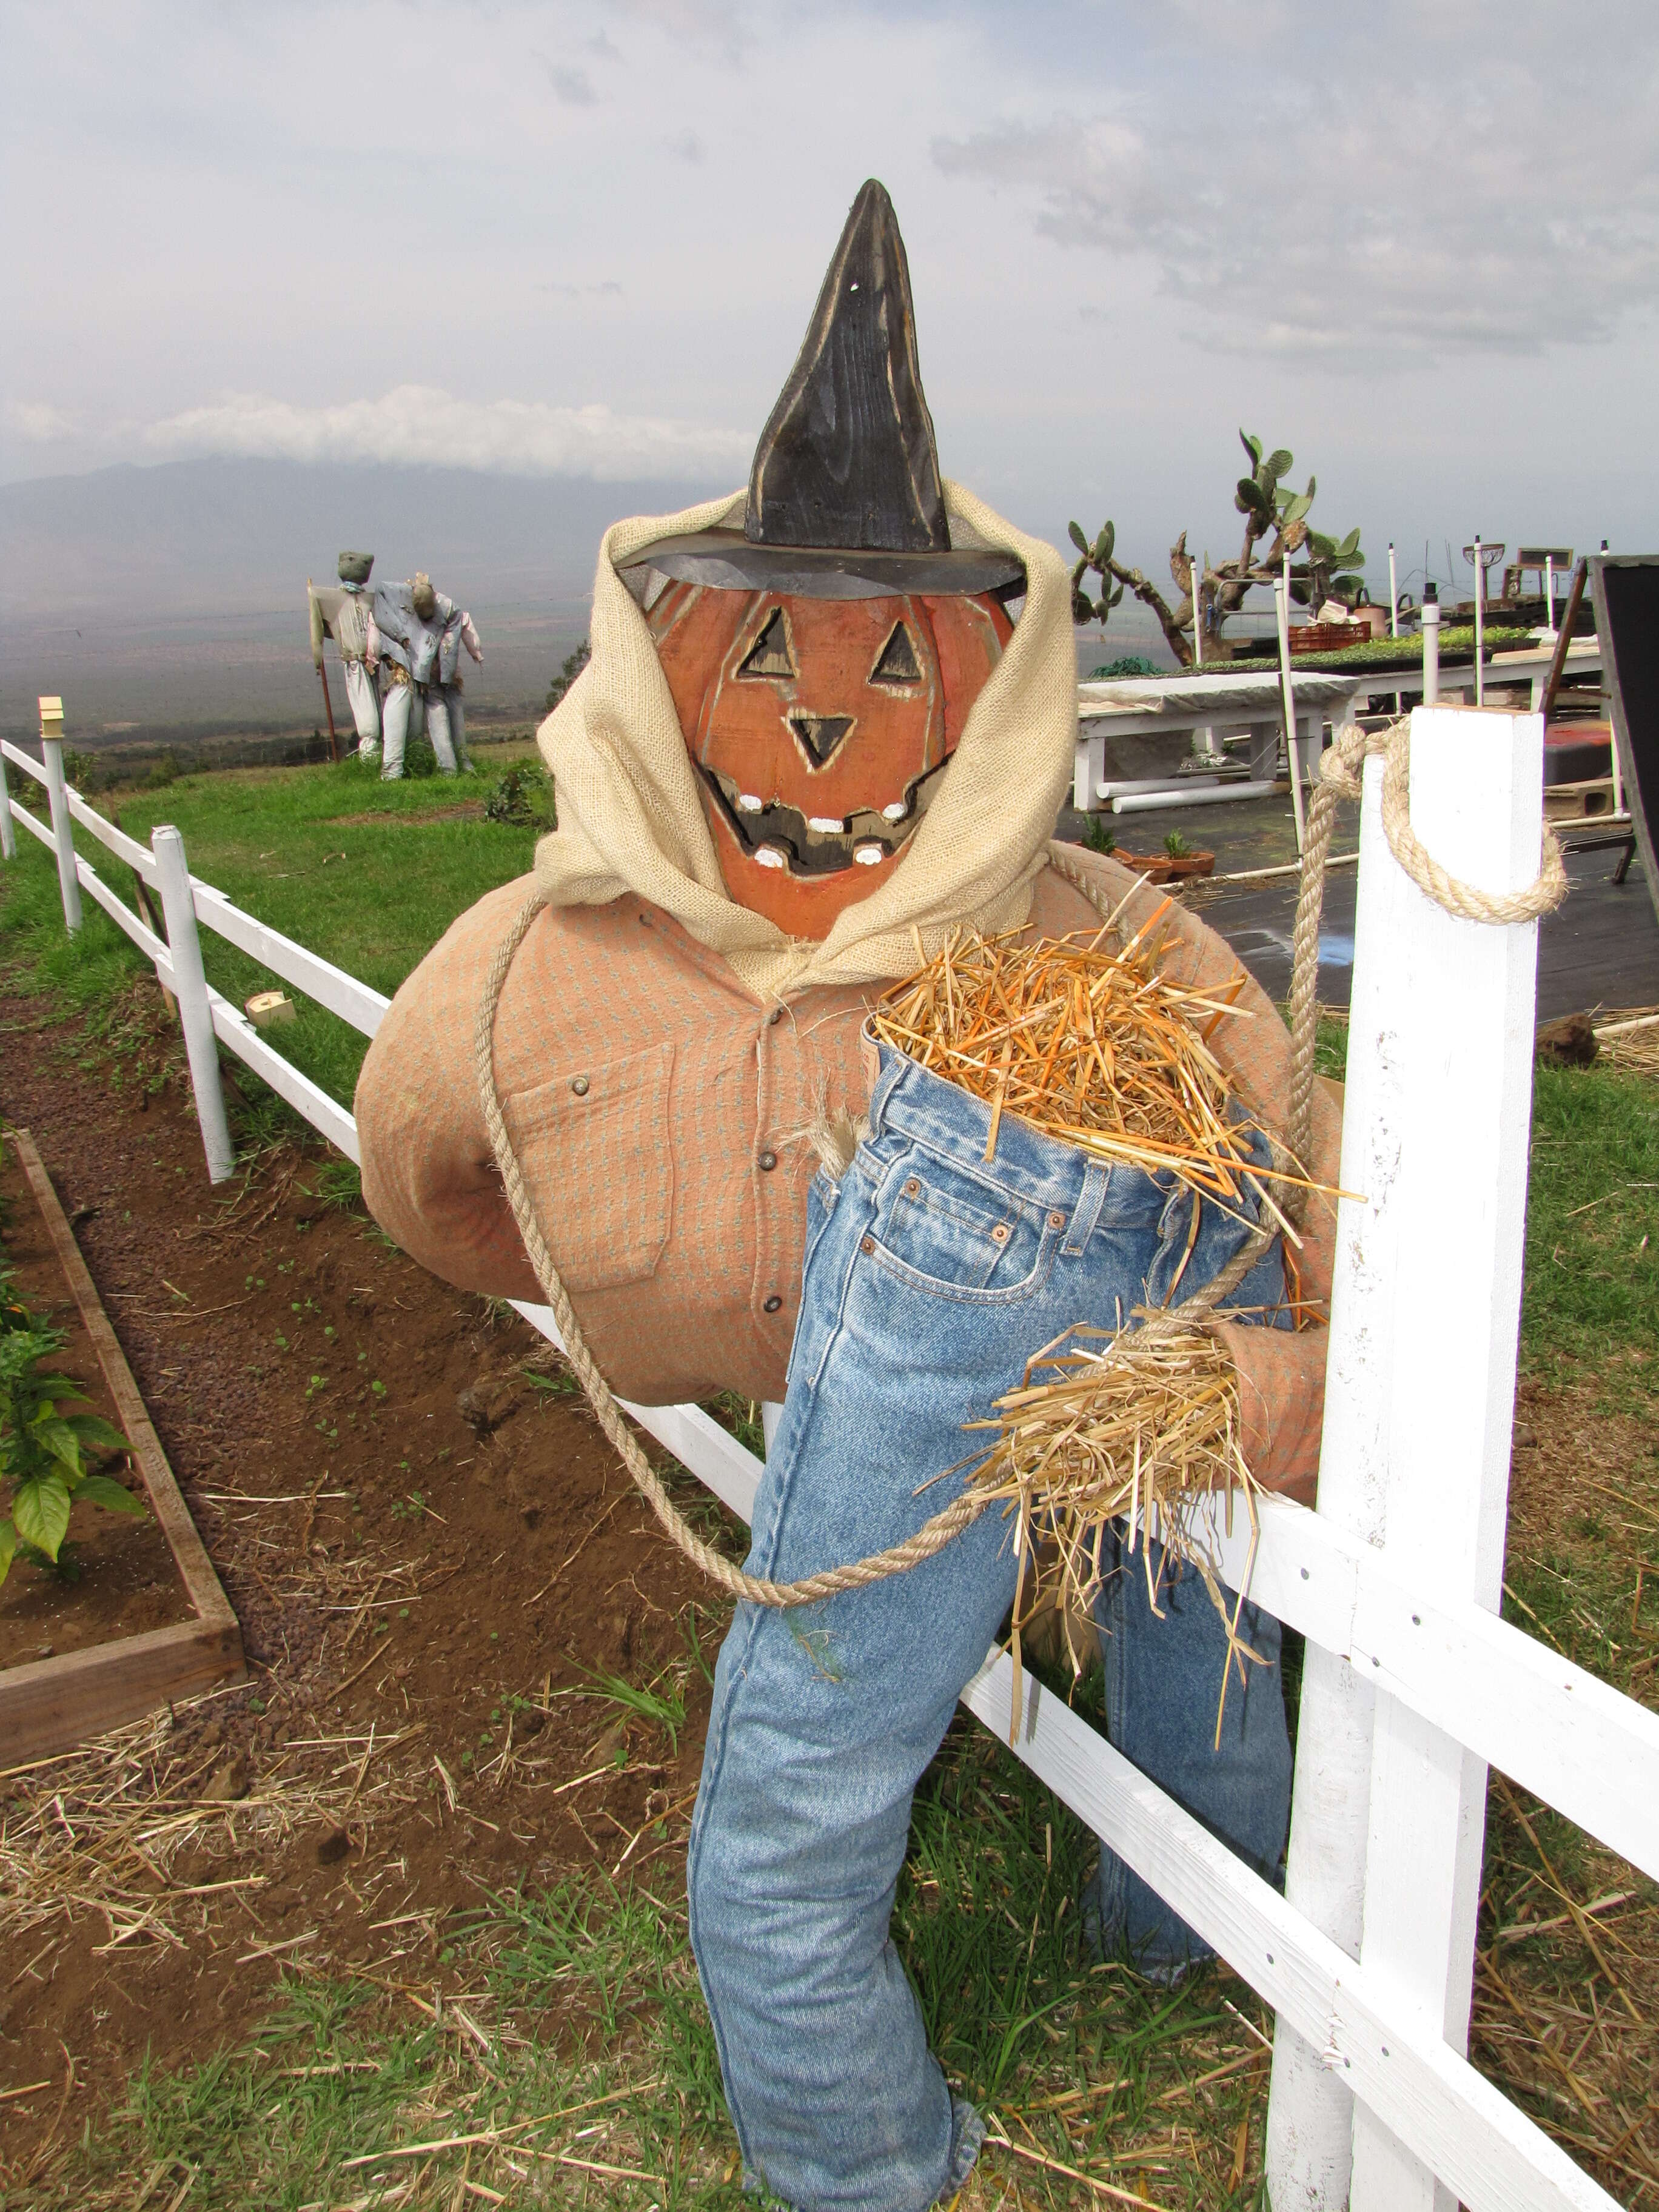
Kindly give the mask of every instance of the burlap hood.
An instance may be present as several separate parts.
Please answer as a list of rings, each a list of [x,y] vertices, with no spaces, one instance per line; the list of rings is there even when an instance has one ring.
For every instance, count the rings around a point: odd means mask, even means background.
[[[991,933],[1023,925],[1059,807],[1073,776],[1077,721],[1070,576],[1056,550],[1019,532],[964,489],[945,483],[953,544],[1013,552],[1026,566],[1028,593],[1010,646],[973,708],[938,792],[892,875],[872,895],[843,911],[822,944],[793,939],[726,896],[677,712],[646,623],[615,563],[659,538],[742,525],[746,495],[740,492],[671,516],[622,520],[605,532],[597,565],[591,624],[592,661],[538,731],[538,744],[556,781],[559,827],[538,845],[535,876],[552,907],[605,903],[630,890],[673,915],[696,939],[725,958],[745,988],[763,1000],[824,984],[857,984],[905,976],[934,954],[952,929],[967,923]]]

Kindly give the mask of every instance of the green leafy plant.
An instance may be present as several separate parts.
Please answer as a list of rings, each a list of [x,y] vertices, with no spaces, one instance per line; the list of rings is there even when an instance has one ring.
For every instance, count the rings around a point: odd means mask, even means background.
[[[1084,841],[1090,849],[1103,855],[1109,855],[1116,850],[1116,839],[1112,830],[1108,827],[1103,816],[1091,812],[1085,820]]]
[[[545,768],[532,760],[514,763],[500,775],[486,795],[483,810],[488,820],[548,830],[557,825],[552,780]]]
[[[553,678],[546,696],[546,708],[550,711],[559,704],[591,658],[591,642],[585,637],[574,650],[562,661],[560,673]]]
[[[1164,853],[1170,860],[1179,860],[1188,856],[1191,849],[1182,833],[1176,830],[1172,830],[1166,834],[1163,841]]]
[[[142,1502],[112,1477],[88,1468],[86,1457],[129,1450],[128,1440],[108,1422],[92,1413],[65,1413],[64,1404],[85,1401],[86,1393],[73,1378],[49,1371],[46,1363],[63,1346],[63,1334],[29,1317],[27,1326],[15,1326],[10,1317],[22,1309],[7,1297],[8,1325],[0,1333],[0,1480],[9,1493],[9,1516],[0,1522],[0,1582],[3,1582],[17,1552],[57,1569],[74,1506],[82,1501],[139,1516],[147,1511]]]
[[[1075,520],[1068,532],[1080,556],[1073,573],[1073,616],[1078,623],[1106,620],[1127,588],[1156,616],[1166,639],[1182,665],[1194,663],[1194,635],[1201,630],[1208,656],[1224,657],[1224,623],[1241,607],[1251,586],[1275,582],[1298,553],[1302,562],[1290,569],[1291,596],[1297,605],[1317,607],[1330,597],[1352,605],[1363,589],[1364,561],[1358,527],[1339,538],[1314,531],[1307,520],[1317,489],[1313,475],[1301,492],[1286,484],[1294,457],[1284,447],[1264,453],[1262,440],[1241,429],[1238,434],[1250,463],[1249,472],[1237,481],[1233,504],[1245,522],[1242,549],[1235,558],[1217,564],[1188,551],[1184,530],[1170,550],[1170,574],[1182,596],[1173,606],[1143,572],[1115,559],[1114,524],[1107,520],[1091,542]],[[1082,583],[1091,571],[1101,576],[1101,596],[1092,600]],[[1259,557],[1257,545],[1272,532],[1272,542]]]

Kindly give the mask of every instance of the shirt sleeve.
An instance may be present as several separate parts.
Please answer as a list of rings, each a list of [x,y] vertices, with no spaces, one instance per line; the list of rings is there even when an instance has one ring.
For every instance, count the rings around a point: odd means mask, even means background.
[[[462,611],[461,619],[461,636],[470,655],[476,663],[481,664],[483,657],[479,639],[470,612]]]
[[[523,902],[527,884],[517,881],[489,895],[461,916],[398,991],[365,1059],[355,1096],[365,1204],[385,1232],[416,1261],[453,1285],[488,1296],[539,1301],[541,1295],[504,1193],[483,1118],[472,1065],[472,1026],[493,957]]]
[[[366,611],[365,623],[364,658],[369,667],[374,668],[377,664],[380,655],[381,647],[380,634],[372,609]]]

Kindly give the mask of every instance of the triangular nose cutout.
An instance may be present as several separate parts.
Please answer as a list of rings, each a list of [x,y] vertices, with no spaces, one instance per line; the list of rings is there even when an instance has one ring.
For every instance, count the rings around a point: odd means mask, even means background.
[[[854,725],[854,717],[793,714],[787,718],[792,730],[806,749],[815,765],[823,766],[843,741]]]
[[[902,621],[896,623],[873,668],[869,680],[872,683],[896,685],[921,681],[921,672],[911,637]]]
[[[758,678],[793,678],[797,673],[790,647],[788,631],[782,608],[775,607],[737,672],[740,677]]]

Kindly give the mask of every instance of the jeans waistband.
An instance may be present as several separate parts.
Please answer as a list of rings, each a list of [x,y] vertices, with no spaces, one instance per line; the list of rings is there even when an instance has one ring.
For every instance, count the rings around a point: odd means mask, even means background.
[[[1156,1176],[1128,1163],[1107,1164],[1006,1113],[1000,1122],[994,1159],[984,1158],[993,1110],[988,1104],[921,1066],[884,1042],[878,1042],[880,1069],[868,1109],[872,1144],[890,1132],[910,1139],[982,1182],[1036,1206],[1075,1214],[1088,1181],[1094,1218],[1116,1224],[1156,1223],[1176,1186],[1176,1178],[1167,1170]]]

